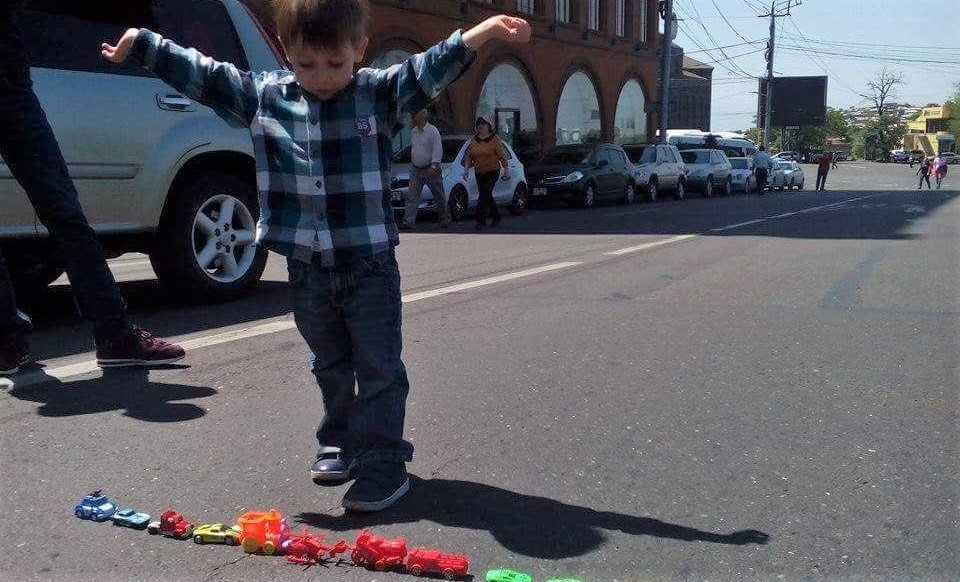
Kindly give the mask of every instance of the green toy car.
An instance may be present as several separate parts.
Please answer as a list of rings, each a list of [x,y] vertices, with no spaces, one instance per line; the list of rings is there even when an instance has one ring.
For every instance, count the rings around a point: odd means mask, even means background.
[[[198,544],[209,543],[220,543],[228,545],[237,545],[240,534],[240,529],[236,526],[225,527],[221,522],[216,524],[209,524],[199,525],[194,528],[193,535],[194,542]]]
[[[528,574],[507,569],[487,570],[485,577],[485,582],[532,582],[532,577]]]

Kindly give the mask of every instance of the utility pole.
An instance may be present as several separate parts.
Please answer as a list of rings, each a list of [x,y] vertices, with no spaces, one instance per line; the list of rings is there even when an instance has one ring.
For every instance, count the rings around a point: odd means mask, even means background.
[[[664,20],[664,32],[661,39],[660,92],[659,99],[660,103],[659,120],[659,143],[667,143],[667,131],[669,120],[669,95],[670,87],[672,42],[676,35],[676,17],[673,11],[673,0],[661,0],[659,4],[661,16]]]
[[[760,15],[761,18],[770,17],[769,36],[766,54],[766,61],[767,65],[765,98],[762,145],[769,150],[771,131],[774,72],[773,64],[774,58],[776,23],[776,18],[790,15],[791,7],[802,5],[802,0],[779,0],[781,4],[785,1],[785,5],[781,5],[778,12],[778,0],[772,0],[769,14]]]

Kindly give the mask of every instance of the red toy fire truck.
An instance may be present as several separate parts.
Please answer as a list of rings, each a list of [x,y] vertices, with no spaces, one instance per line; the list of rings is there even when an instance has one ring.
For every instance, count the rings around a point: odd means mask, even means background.
[[[183,518],[180,513],[169,508],[162,513],[159,520],[149,523],[147,529],[148,533],[155,535],[159,533],[167,537],[183,539],[189,538],[193,534],[194,525]]]
[[[365,529],[359,533],[352,548],[351,561],[358,566],[367,566],[379,570],[386,570],[391,568],[404,569],[413,575],[438,574],[449,580],[459,577],[466,576],[469,565],[467,557],[455,554],[444,554],[436,550],[421,548],[415,548],[408,553],[406,549],[406,541],[402,538],[388,539],[375,535]]]
[[[305,526],[300,534],[291,538],[284,543],[282,548],[288,562],[307,565],[315,565],[326,557],[333,558],[349,549],[349,544],[342,539],[331,545],[324,544],[324,537],[310,534]]]

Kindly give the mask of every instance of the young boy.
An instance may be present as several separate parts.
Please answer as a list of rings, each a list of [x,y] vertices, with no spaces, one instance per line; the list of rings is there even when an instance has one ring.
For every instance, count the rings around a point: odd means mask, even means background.
[[[526,20],[505,16],[493,17],[466,32],[459,31],[423,53],[386,70],[354,69],[364,58],[370,9],[368,0],[276,0],[278,34],[293,71],[249,73],[181,47],[146,29],[128,29],[116,45],[102,44],[103,57],[118,64],[131,56],[183,94],[214,109],[223,119],[251,130],[255,151],[261,212],[257,241],[286,256],[294,298],[294,318],[312,353],[313,371],[320,386],[326,412],[316,432],[320,447],[311,474],[316,483],[354,482],[344,496],[343,507],[357,511],[379,511],[392,505],[410,489],[405,463],[412,460],[413,446],[402,438],[409,385],[401,356],[401,310],[400,277],[394,251],[399,238],[389,199],[391,142],[402,114],[419,111],[462,75],[476,58],[476,50],[489,41],[528,42],[531,32]]]

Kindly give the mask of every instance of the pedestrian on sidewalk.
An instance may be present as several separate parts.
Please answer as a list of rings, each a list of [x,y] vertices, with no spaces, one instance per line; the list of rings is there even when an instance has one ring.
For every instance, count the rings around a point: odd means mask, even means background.
[[[938,156],[935,160],[933,165],[935,174],[937,189],[941,189],[942,183],[946,176],[948,169],[948,163],[945,157]]]
[[[68,275],[76,304],[82,317],[93,324],[98,365],[105,367],[163,364],[184,358],[184,349],[160,340],[128,322],[125,302],[106,263],[104,252],[84,214],[61,151],[43,110],[33,90],[22,32],[19,25],[22,1],[0,0],[0,145],[0,154],[14,177],[29,199],[39,219],[50,233],[58,259],[62,261]],[[30,361],[29,336],[32,326],[28,317],[18,310],[11,277],[2,256],[0,256],[0,375],[7,376],[17,373],[20,367]]]
[[[815,190],[819,191],[824,191],[827,177],[833,163],[833,159],[831,153],[825,153],[819,157],[818,167]]]
[[[831,169],[837,169],[838,167],[839,159],[840,155],[839,152],[832,152],[831,155]]]
[[[441,228],[448,228],[450,220],[446,197],[443,188],[441,167],[443,150],[441,134],[435,126],[429,123],[427,110],[423,109],[414,114],[411,144],[411,165],[408,196],[403,219],[400,228],[404,230],[411,230],[415,227],[423,186],[427,185],[432,194],[439,217]]]
[[[758,152],[754,158],[754,163],[757,180],[757,190],[758,196],[762,196],[766,186],[769,172],[772,166],[772,159],[769,154],[765,151],[765,147],[761,145]]]
[[[930,158],[925,157],[920,164],[917,173],[920,177],[918,189],[921,190],[925,179],[928,186],[928,190],[932,189],[929,176],[932,171],[932,162]]]
[[[532,32],[526,20],[503,15],[491,17],[465,32],[460,31],[401,64],[382,70],[354,67],[364,60],[371,7],[368,0],[275,0],[274,7],[278,36],[292,70],[250,73],[178,45],[147,29],[129,29],[114,47],[104,42],[101,53],[110,61],[121,64],[129,55],[179,92],[210,107],[237,126],[250,128],[254,135],[254,153],[261,185],[262,219],[258,227],[258,242],[287,257],[295,323],[312,351],[312,370],[321,389],[325,412],[316,432],[319,448],[310,474],[321,485],[353,481],[341,504],[352,511],[379,511],[392,505],[410,490],[406,464],[412,460],[413,448],[403,437],[409,382],[402,358],[400,275],[394,248],[400,243],[390,201],[383,193],[389,188],[392,133],[402,115],[422,110],[469,69],[477,58],[477,51],[489,41],[528,43]],[[302,164],[303,152],[319,152],[313,164]]]
[[[495,227],[500,223],[501,217],[493,193],[498,179],[510,180],[508,162],[502,142],[498,136],[494,134],[492,125],[485,118],[481,117],[476,120],[475,128],[476,132],[467,149],[463,162],[465,167],[464,174],[464,180],[468,179],[470,167],[475,167],[475,177],[479,194],[476,221],[476,228],[481,231],[485,225],[486,214],[489,210],[491,218],[491,226]]]

